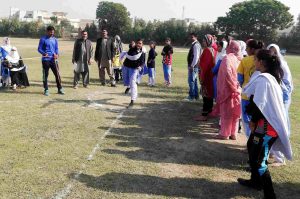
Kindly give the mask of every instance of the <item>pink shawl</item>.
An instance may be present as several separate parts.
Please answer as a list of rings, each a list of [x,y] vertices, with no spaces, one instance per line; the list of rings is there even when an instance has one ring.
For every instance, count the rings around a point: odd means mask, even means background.
[[[235,115],[239,115],[240,113],[240,107],[241,99],[240,97],[241,93],[237,77],[237,69],[239,65],[242,58],[242,57],[239,44],[235,41],[231,41],[227,49],[227,54],[223,59],[219,70],[217,82],[218,91],[217,96],[217,101],[221,106],[225,103],[228,108],[227,110],[220,110],[222,116],[222,112],[229,115],[233,114]]]

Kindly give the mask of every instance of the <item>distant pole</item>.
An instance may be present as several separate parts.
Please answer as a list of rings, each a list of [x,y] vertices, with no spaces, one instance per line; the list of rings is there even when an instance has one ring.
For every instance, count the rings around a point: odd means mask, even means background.
[[[182,13],[182,20],[186,19],[185,18],[185,6],[183,6]]]

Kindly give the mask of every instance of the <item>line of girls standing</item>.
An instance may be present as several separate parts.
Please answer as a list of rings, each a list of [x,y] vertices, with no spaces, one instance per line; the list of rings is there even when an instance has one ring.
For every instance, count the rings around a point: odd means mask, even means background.
[[[275,166],[285,165],[285,159],[292,160],[292,151],[290,141],[290,126],[288,112],[291,101],[291,94],[293,90],[292,76],[287,63],[281,54],[279,47],[275,44],[271,44],[265,50],[263,42],[252,39],[244,42],[226,38],[219,42],[215,41],[214,37],[210,35],[206,35],[201,42],[203,48],[198,63],[194,66],[190,64],[196,55],[196,45],[197,39],[195,34],[190,34],[193,41],[188,58],[189,66],[189,71],[193,71],[194,67],[199,68],[199,76],[201,87],[201,91],[203,102],[202,115],[193,118],[198,121],[205,121],[211,116],[218,116],[220,119],[220,129],[215,138],[223,140],[231,139],[236,140],[240,116],[242,119],[245,133],[248,139],[247,146],[251,177],[249,180],[239,178],[238,182],[242,185],[258,190],[263,190],[265,198],[270,199],[276,198],[270,174],[268,170],[268,163],[273,161]],[[190,93],[188,100],[193,100],[193,92],[191,91],[194,87],[190,88]],[[214,107],[213,98],[216,102]]]

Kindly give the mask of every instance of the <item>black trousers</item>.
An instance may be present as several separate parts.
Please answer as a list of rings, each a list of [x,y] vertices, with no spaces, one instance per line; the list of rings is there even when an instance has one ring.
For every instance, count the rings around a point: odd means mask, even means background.
[[[247,143],[247,147],[249,156],[249,161],[251,169],[251,181],[257,185],[262,187],[264,191],[264,195],[266,199],[275,199],[276,197],[273,186],[272,180],[267,165],[267,161],[270,150],[275,141],[276,141],[277,137],[271,137],[265,134],[258,133],[254,132],[250,136]]]
[[[23,70],[19,71],[12,71],[10,72],[11,78],[11,83],[12,85],[16,84],[18,86],[26,86],[24,87],[30,86],[29,83],[28,78],[26,73],[26,69],[24,68]]]
[[[115,79],[118,83],[118,81],[122,80],[122,69],[117,68],[115,69],[114,70]]]
[[[51,69],[54,75],[56,80],[57,88],[60,89],[62,88],[61,82],[61,78],[60,76],[58,63],[53,61],[44,61],[42,62],[43,68],[43,81],[44,89],[47,90],[48,90],[48,83],[49,69]]]
[[[213,98],[203,97],[203,103],[202,116],[208,116],[208,114],[212,112],[213,106]]]

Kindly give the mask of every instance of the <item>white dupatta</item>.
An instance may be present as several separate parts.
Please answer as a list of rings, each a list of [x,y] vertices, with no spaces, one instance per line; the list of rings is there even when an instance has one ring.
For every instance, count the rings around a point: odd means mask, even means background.
[[[254,95],[253,101],[260,110],[266,119],[270,124],[277,132],[279,137],[273,145],[272,149],[282,152],[288,160],[292,160],[292,151],[290,141],[289,139],[288,126],[286,118],[286,113],[283,102],[283,95],[282,90],[280,86],[272,75],[267,73],[261,73],[251,80],[244,88],[243,93],[249,97]]]

